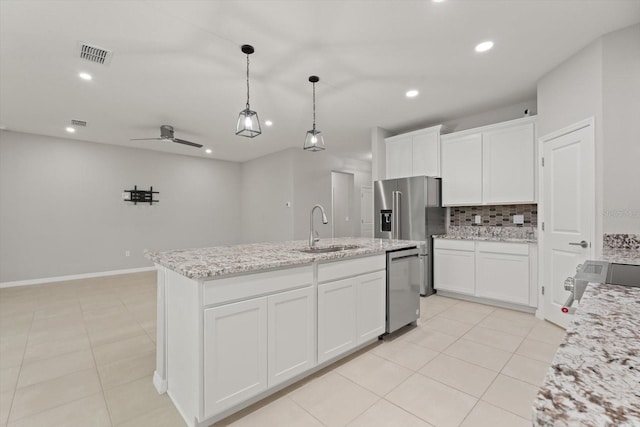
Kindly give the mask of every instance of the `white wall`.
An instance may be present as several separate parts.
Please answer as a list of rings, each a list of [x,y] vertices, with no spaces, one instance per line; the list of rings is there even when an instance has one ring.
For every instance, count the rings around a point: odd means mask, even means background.
[[[354,194],[360,194],[360,186],[371,186],[371,163],[363,161],[341,157],[332,153],[329,147],[326,151],[316,152],[309,152],[299,149],[292,148],[294,163],[294,172],[293,176],[294,186],[294,239],[306,239],[309,235],[309,217],[311,208],[316,204],[321,204],[329,215],[331,208],[331,171],[336,171],[354,173]],[[360,236],[359,220],[361,216],[361,208],[359,199],[354,197],[352,212],[357,221],[352,221],[353,227],[352,236]],[[314,223],[322,238],[331,237],[331,224],[322,225],[318,213]]]
[[[293,151],[289,150],[279,152],[246,162],[242,164],[242,184],[241,188],[242,208],[242,241],[246,243],[286,241],[293,239],[293,213],[295,206],[286,207],[286,202],[293,203],[294,199],[293,160]]]
[[[640,234],[640,23],[625,29],[606,35],[603,39],[603,77],[604,165],[604,189],[604,233],[629,233]]]
[[[0,131],[0,282],[5,282],[134,268],[152,265],[143,256],[143,249],[156,250],[209,246],[234,243],[239,240],[241,171],[237,163],[168,154],[153,151],[12,132]],[[153,186],[159,193],[159,203],[152,206],[135,205],[123,201],[121,196],[124,189],[131,189],[136,184],[141,190]],[[131,256],[125,258],[125,250],[130,250]]]
[[[460,117],[456,119],[443,122],[442,124],[451,132],[455,132],[473,128],[511,120],[524,117],[524,111],[529,109],[529,115],[536,115],[537,111],[537,103],[536,98],[500,107]]]
[[[591,43],[544,76],[538,83],[538,134],[542,136],[575,123],[589,117],[595,117],[596,195],[596,225],[595,248],[602,248],[602,233],[640,233],[640,173],[638,169],[640,129],[640,38],[640,23],[609,34]]]

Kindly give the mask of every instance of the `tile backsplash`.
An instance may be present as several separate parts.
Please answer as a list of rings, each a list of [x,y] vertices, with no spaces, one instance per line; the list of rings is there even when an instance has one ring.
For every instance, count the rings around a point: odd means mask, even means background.
[[[450,207],[450,226],[475,226],[474,222],[474,218],[477,214],[481,216],[481,222],[480,226],[505,227],[537,227],[537,204],[520,204],[518,205],[494,205],[480,206]],[[513,219],[513,215],[524,215],[524,225],[514,224]]]

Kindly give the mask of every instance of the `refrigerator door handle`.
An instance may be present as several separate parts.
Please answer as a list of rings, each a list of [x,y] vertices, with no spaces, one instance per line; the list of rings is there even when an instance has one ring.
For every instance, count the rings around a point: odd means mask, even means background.
[[[400,217],[401,217],[400,213],[401,197],[402,193],[399,191],[392,191],[393,215],[392,222],[393,220],[392,233],[392,239],[400,239]]]

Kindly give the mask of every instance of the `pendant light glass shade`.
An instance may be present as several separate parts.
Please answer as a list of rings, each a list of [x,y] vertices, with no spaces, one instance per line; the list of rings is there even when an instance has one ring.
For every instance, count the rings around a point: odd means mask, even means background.
[[[247,55],[247,71],[246,75],[247,91],[247,96],[246,107],[239,114],[236,126],[236,135],[252,138],[261,134],[261,129],[257,113],[250,109],[249,98],[249,55],[254,53],[254,48],[249,45],[243,45],[241,48],[242,52]]]
[[[309,80],[313,85],[313,125],[311,130],[307,131],[303,149],[310,151],[318,151],[325,150],[325,145],[323,137],[320,131],[316,130],[315,109],[315,83],[319,82],[319,77],[315,76],[310,76]]]

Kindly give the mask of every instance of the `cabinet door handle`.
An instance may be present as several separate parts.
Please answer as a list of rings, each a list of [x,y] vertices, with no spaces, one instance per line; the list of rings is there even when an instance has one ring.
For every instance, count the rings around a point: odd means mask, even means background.
[[[580,242],[570,242],[569,245],[573,245],[580,246],[583,248],[587,248],[589,245],[587,241],[583,240]]]

